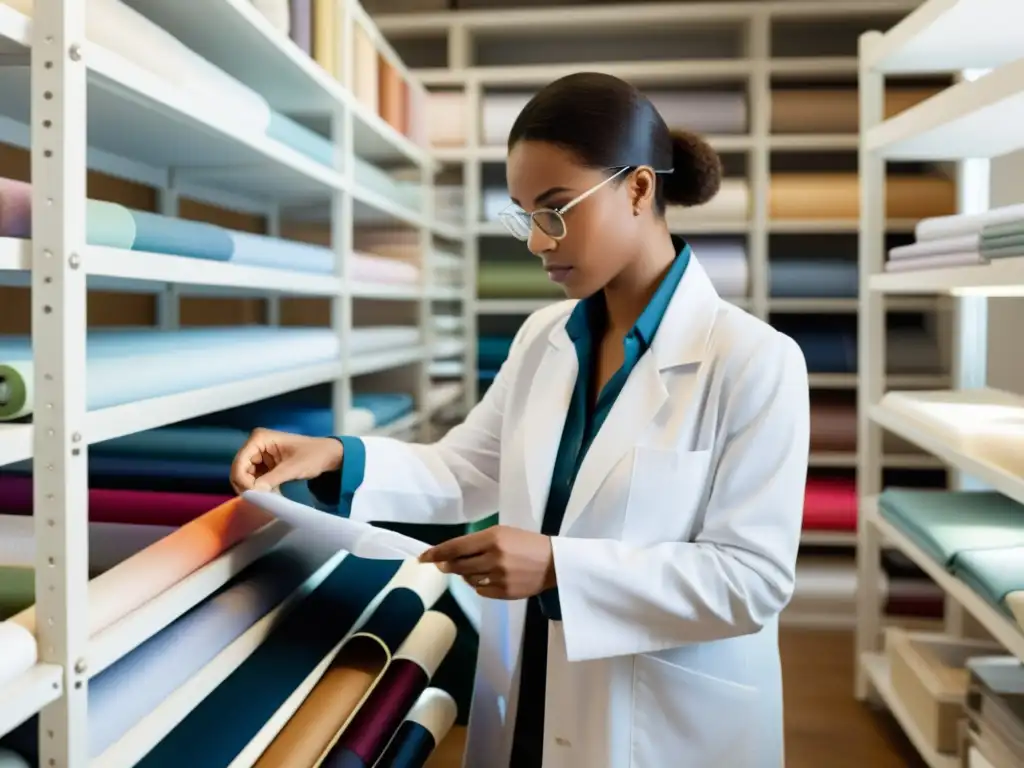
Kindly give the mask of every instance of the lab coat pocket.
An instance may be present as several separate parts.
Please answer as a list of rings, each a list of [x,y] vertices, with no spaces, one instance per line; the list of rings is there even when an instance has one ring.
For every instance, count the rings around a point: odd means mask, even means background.
[[[749,768],[755,764],[757,689],[718,678],[647,655],[636,656],[634,668],[631,753],[630,768],[664,768],[668,766],[692,766],[696,768]]]
[[[689,451],[641,446],[634,448],[633,464],[622,536],[624,541],[642,546],[669,541],[687,541],[692,539],[694,532],[699,525],[711,464],[711,450]]]

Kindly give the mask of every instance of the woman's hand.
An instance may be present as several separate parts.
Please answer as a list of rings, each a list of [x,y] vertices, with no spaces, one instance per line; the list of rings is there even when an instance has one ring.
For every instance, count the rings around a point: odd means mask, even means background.
[[[236,455],[231,468],[230,480],[237,494],[249,490],[271,490],[289,481],[312,479],[328,471],[337,470],[341,465],[343,454],[341,442],[333,438],[317,438],[264,429],[256,429]]]
[[[421,555],[420,561],[436,563],[443,572],[461,575],[481,596],[496,599],[520,599],[534,596],[557,585],[550,537],[518,528],[498,525],[482,531],[455,538],[432,548]]]

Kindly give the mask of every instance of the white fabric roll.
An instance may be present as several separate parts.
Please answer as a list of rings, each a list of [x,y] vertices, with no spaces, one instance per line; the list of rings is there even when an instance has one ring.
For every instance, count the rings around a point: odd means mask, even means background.
[[[416,346],[422,342],[422,336],[419,328],[415,326],[372,326],[353,329],[348,338],[348,345],[352,354],[370,354],[392,349]]]
[[[532,94],[513,93],[515,94],[486,94],[482,100],[481,111],[481,127],[480,131],[481,143],[485,146],[506,146],[510,130],[519,114],[531,98]]]
[[[708,203],[695,207],[670,206],[666,214],[667,221],[671,227],[684,227],[691,222],[706,222],[710,220],[726,222],[744,222],[749,218],[750,202],[750,191],[746,179],[723,179],[718,193]]]
[[[702,134],[736,134],[746,132],[748,120],[746,95],[742,92],[714,91],[709,92],[695,91],[686,92],[666,91],[648,91],[647,95],[670,129],[691,131]]]
[[[0,686],[12,681],[31,668],[37,661],[37,643],[35,638],[29,630],[19,624],[10,621],[0,622]]]
[[[749,296],[749,264],[744,244],[740,241],[703,241],[699,240],[689,240],[694,257],[703,266],[718,294],[725,298],[740,298]]]

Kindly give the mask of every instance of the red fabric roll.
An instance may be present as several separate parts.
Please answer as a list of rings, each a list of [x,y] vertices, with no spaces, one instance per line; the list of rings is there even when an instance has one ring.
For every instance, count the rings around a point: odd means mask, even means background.
[[[227,501],[230,497],[211,494],[179,493],[110,489],[89,489],[89,519],[94,522],[131,523],[170,526],[182,526]],[[33,510],[32,499],[32,478],[28,476],[0,476],[0,513],[31,515]]]
[[[855,480],[849,479],[821,478],[809,478],[805,490],[803,529],[808,530],[855,531],[858,517],[858,503]]]

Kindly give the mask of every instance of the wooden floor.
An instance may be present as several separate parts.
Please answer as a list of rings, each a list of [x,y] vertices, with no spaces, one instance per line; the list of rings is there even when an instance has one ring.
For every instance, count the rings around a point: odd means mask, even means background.
[[[802,631],[784,630],[781,642],[784,670],[787,755],[785,768],[926,768],[888,713],[874,710],[853,699],[853,636],[846,632]],[[432,758],[427,768],[458,768],[465,734],[462,728],[455,730]]]

